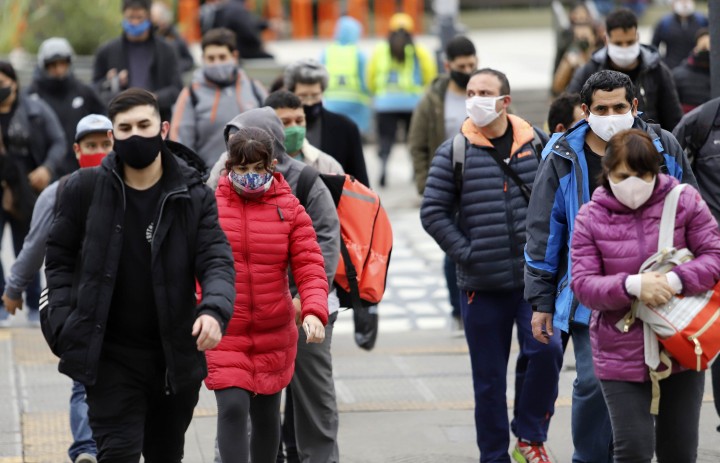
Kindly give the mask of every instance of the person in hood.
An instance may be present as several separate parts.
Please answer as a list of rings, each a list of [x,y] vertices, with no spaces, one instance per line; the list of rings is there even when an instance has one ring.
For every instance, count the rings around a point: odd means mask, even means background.
[[[538,341],[546,343],[561,336],[559,331],[569,333],[573,341],[577,377],[573,386],[571,427],[574,450],[573,461],[609,463],[613,461],[611,448],[613,439],[610,419],[592,361],[589,327],[590,311],[587,306],[578,303],[571,290],[573,265],[569,251],[573,237],[574,223],[581,206],[590,201],[594,191],[601,187],[602,160],[611,137],[624,130],[635,128],[646,132],[652,140],[663,172],[697,188],[697,183],[685,153],[671,133],[638,117],[638,100],[635,96],[635,89],[628,75],[617,71],[603,70],[594,74],[586,81],[580,94],[584,119],[565,132],[553,134],[543,151],[543,161],[537,174],[528,209],[525,252],[525,297],[533,307],[532,324],[533,335]]]
[[[284,78],[285,89],[294,93],[302,101],[306,120],[306,137],[311,144],[326,153],[334,157],[342,166],[345,172],[351,175],[365,185],[369,186],[361,136],[357,125],[345,115],[333,112],[324,107],[324,93],[328,86],[329,76],[324,66],[318,61],[314,59],[302,59],[291,64],[285,69]]]
[[[705,28],[698,31],[696,43],[695,47],[690,55],[686,60],[672,71],[683,112],[686,114],[711,99],[710,60],[710,51],[711,41],[708,28]]]
[[[66,176],[47,187],[39,196],[33,211],[30,230],[24,241],[22,248],[11,269],[2,299],[8,313],[14,315],[18,309],[22,310],[22,294],[40,269],[44,260],[46,244],[55,215],[57,199],[61,186],[69,178]],[[73,147],[77,160],[81,168],[97,167],[112,148],[112,140],[109,134],[112,130],[112,123],[107,117],[97,114],[90,114],[79,121],[76,128]],[[97,448],[92,436],[92,431],[89,427],[85,389],[82,383],[73,380],[72,394],[70,400],[70,428],[74,440],[68,451],[70,460],[75,463],[96,463]]]
[[[241,127],[228,141],[227,160],[216,190],[219,221],[229,240],[235,261],[237,294],[234,311],[224,338],[216,348],[207,351],[208,375],[204,384],[215,393],[218,409],[217,438],[220,457],[224,463],[263,462],[275,461],[280,440],[280,407],[282,390],[289,384],[294,372],[298,335],[296,324],[296,306],[301,308],[300,319],[306,343],[323,343],[328,316],[328,282],[325,274],[322,254],[310,218],[276,167],[272,136],[264,130],[253,127]],[[290,266],[298,286],[298,294],[291,294],[286,273]],[[248,438],[248,417],[253,424]]]
[[[240,67],[235,35],[230,29],[211,29],[204,35],[201,43],[202,51],[202,67],[195,71],[192,83],[182,90],[175,104],[171,127],[170,138],[189,147],[200,155],[210,169],[225,150],[223,131],[226,123],[237,115],[251,109],[261,107],[268,93],[260,83],[249,78],[245,71]]]
[[[696,38],[699,31],[709,26],[708,18],[703,14],[696,11],[694,0],[672,0],[672,7],[673,11],[660,19],[655,27],[652,39],[652,45],[664,51],[663,60],[670,69],[677,67],[692,51],[696,44]]]
[[[218,345],[232,314],[235,297],[235,275],[232,252],[218,221],[216,202],[212,191],[203,184],[203,175],[184,160],[196,156],[186,148],[163,140],[169,131],[169,122],[161,122],[157,97],[143,89],[127,89],[111,101],[108,110],[112,124],[113,150],[98,167],[80,170],[65,182],[47,243],[46,274],[48,285],[47,313],[61,326],[53,351],[60,356],[59,371],[85,385],[90,423],[100,462],[139,461],[142,453],[145,461],[182,461],[185,429],[189,426],[207,368],[204,352]],[[196,287],[203,293],[201,302],[196,298]]]
[[[627,9],[617,9],[606,17],[607,45],[594,53],[590,61],[576,71],[566,91],[578,94],[590,76],[600,70],[614,70],[627,74],[635,86],[638,99],[638,109],[645,120],[658,123],[666,130],[672,130],[682,117],[682,112],[671,71],[662,61],[658,52],[654,47],[639,44],[637,17],[633,12]]]
[[[156,94],[159,102],[161,121],[169,121],[171,117],[171,108],[183,86],[177,56],[173,47],[153,31],[150,13],[152,0],[122,0],[122,35],[101,45],[95,55],[92,81],[104,102],[108,102],[120,92],[132,87],[145,89]]]
[[[206,1],[201,10],[201,28],[203,33],[214,28],[227,28],[234,32],[237,40],[236,47],[242,59],[271,59],[275,57],[266,51],[263,43],[262,32],[270,26],[268,22],[248,10],[245,0],[217,0],[212,2]]]
[[[91,114],[103,114],[107,111],[94,89],[78,80],[73,73],[74,52],[69,42],[64,38],[55,37],[45,40],[41,45],[38,51],[38,65],[34,73],[33,79],[26,91],[31,98],[39,98],[46,102],[54,111],[63,127],[67,142],[67,153],[60,171],[56,173],[58,177],[74,171],[79,167],[73,144],[76,127],[81,119]]]
[[[445,52],[445,60],[444,64],[446,73],[437,77],[428,89],[413,113],[409,129],[408,140],[409,150],[413,160],[414,176],[418,193],[423,194],[433,156],[442,142],[460,132],[461,126],[465,119],[466,89],[471,74],[477,69],[479,62],[474,44],[465,36],[457,36],[448,42]],[[449,257],[445,256],[444,270],[452,309],[451,313],[453,329],[461,330],[463,326],[455,272],[455,265]]]
[[[610,139],[602,162],[601,187],[596,189],[590,202],[582,206],[575,220],[571,251],[573,278],[571,287],[578,300],[592,310],[591,334],[593,362],[608,409],[614,435],[614,461],[651,462],[655,454],[658,462],[692,462],[697,460],[700,413],[705,386],[705,373],[682,368],[673,358],[666,358],[669,376],[657,382],[651,381],[650,368],[663,370],[661,348],[656,338],[654,350],[644,336],[644,324],[639,319],[623,332],[615,326],[626,317],[636,300],[655,307],[668,303],[674,295],[693,296],[712,289],[720,278],[720,232],[709,208],[696,189],[688,185],[680,193],[673,228],[673,241],[677,249],[688,249],[695,258],[675,266],[668,273],[650,272],[638,273],[638,269],[656,252],[665,199],[679,183],[674,177],[661,173],[656,148],[648,134],[640,129],[621,131]],[[654,384],[659,384],[659,407],[654,416],[650,404],[657,395]]]
[[[325,108],[332,112],[347,115],[358,127],[362,135],[369,133],[371,115],[369,94],[365,78],[366,68],[366,58],[363,52],[358,48],[358,42],[362,34],[362,26],[360,22],[349,16],[343,16],[338,20],[335,30],[335,42],[327,47],[322,54],[320,60],[327,70],[329,77],[323,100]]]
[[[408,131],[412,114],[420,101],[425,90],[437,75],[437,68],[435,60],[427,49],[413,40],[414,23],[411,17],[405,13],[397,13],[391,17],[389,25],[390,31],[387,41],[378,44],[373,53],[368,66],[367,79],[370,92],[373,96],[373,105],[376,115],[377,131],[379,142],[378,154],[382,164],[379,182],[381,188],[385,186],[387,178],[387,163],[397,136],[398,126],[403,125],[406,132]]]

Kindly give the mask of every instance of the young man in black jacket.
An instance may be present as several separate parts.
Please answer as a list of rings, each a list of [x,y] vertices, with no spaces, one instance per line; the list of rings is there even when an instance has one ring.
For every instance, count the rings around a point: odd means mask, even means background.
[[[219,225],[213,192],[203,184],[203,175],[179,158],[184,156],[195,165],[204,165],[195,154],[180,145],[166,145],[163,139],[169,131],[169,123],[160,121],[157,99],[144,89],[129,89],[111,100],[108,113],[113,123],[114,149],[97,169],[80,171],[68,179],[62,192],[47,245],[46,270],[49,292],[48,316],[64,319],[53,350],[61,356],[59,370],[86,386],[90,423],[99,451],[99,462],[138,462],[142,453],[146,461],[180,462],[183,456],[184,436],[197,402],[200,384],[208,372],[203,351],[216,346],[231,316],[235,297],[233,260],[229,244]],[[196,280],[202,291],[200,304],[195,299]]]
[[[133,87],[138,87],[151,91],[157,95],[162,121],[170,121],[171,110],[183,86],[176,53],[172,46],[152,31],[152,25],[150,17],[151,0],[123,0],[122,5],[123,20],[122,25],[123,31],[122,35],[102,45],[96,53],[92,80],[101,97],[107,102],[121,91]]]

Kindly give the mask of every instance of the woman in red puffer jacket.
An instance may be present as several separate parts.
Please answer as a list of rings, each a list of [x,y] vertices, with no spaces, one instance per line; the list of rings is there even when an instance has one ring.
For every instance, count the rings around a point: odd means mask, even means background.
[[[628,130],[617,133],[609,141],[603,161],[603,186],[596,189],[590,202],[583,206],[576,218],[571,250],[572,272],[572,288],[581,303],[592,309],[590,332],[594,366],[607,404],[613,431],[614,457],[616,462],[651,462],[655,452],[659,463],[695,462],[697,457],[699,419],[706,373],[682,369],[673,359],[672,375],[659,382],[660,391],[659,412],[655,418],[650,411],[653,392],[646,357],[643,326],[639,319],[626,332],[615,325],[625,317],[636,298],[652,307],[667,303],[674,294],[693,295],[712,289],[720,277],[720,236],[717,223],[699,193],[687,185],[679,196],[673,241],[676,249],[688,248],[695,257],[664,274],[654,272],[638,273],[643,262],[658,251],[659,227],[666,195],[679,183],[674,178],[660,173],[659,155],[649,136],[644,131]]]
[[[247,462],[250,456],[253,462],[275,461],[280,439],[280,403],[282,389],[288,385],[293,374],[298,340],[294,304],[301,300],[301,315],[308,342],[323,342],[328,314],[327,302],[328,286],[323,259],[310,218],[280,173],[273,172],[277,161],[272,159],[272,137],[260,128],[241,128],[229,141],[226,175],[220,178],[216,194],[220,224],[227,236],[234,256],[237,294],[232,318],[221,342],[216,348],[206,352],[208,366],[207,387],[215,391],[218,408],[217,434],[219,450],[223,463]],[[300,294],[295,302],[289,291],[287,271],[290,264]],[[252,421],[252,431],[249,443],[247,424],[249,415]]]

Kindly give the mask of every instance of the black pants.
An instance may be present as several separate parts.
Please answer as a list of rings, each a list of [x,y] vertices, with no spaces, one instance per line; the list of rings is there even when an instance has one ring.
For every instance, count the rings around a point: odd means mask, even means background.
[[[614,455],[614,463],[650,463],[655,452],[659,463],[694,463],[697,457],[700,410],[704,390],[705,372],[684,371],[660,381],[661,393],[658,416],[650,415],[651,385],[649,381],[641,383],[601,380],[602,391],[607,404],[613,431]]]
[[[142,454],[146,463],[181,463],[184,451],[184,435],[191,421],[194,408],[197,403],[200,384],[166,394],[166,370],[164,360],[161,355],[147,356],[108,354],[103,353],[100,361],[97,382],[92,386],[86,386],[89,420],[98,449],[98,462],[103,463],[138,463]]]
[[[223,463],[246,463],[250,460],[254,463],[275,463],[280,442],[280,412],[281,392],[270,395],[254,395],[246,390],[238,388],[229,388],[215,391],[218,409],[217,438],[220,456]],[[248,415],[250,419],[252,431],[248,444]]]
[[[379,155],[383,163],[386,163],[391,151],[392,147],[396,140],[398,126],[401,122],[404,127],[404,132],[406,137],[409,129],[410,121],[412,116],[412,112],[380,112],[376,114],[377,129],[379,140]]]

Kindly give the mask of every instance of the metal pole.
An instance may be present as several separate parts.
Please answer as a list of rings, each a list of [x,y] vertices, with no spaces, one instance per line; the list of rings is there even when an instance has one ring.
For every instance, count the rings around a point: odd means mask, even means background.
[[[720,97],[720,0],[709,0],[709,27],[711,39],[711,57],[710,61],[711,85],[711,94],[713,98]]]

